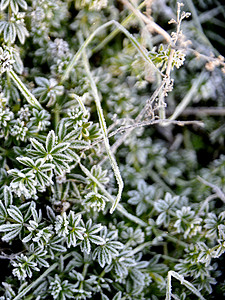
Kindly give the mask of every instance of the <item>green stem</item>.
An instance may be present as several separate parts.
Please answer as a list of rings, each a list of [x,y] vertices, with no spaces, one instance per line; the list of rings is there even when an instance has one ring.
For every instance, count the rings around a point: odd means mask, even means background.
[[[87,263],[85,263],[83,269],[82,275],[84,279],[82,280],[86,280],[85,279],[87,272],[89,264]],[[79,290],[82,289],[83,289],[83,282],[85,281],[81,281],[79,286]]]
[[[57,102],[54,109],[54,116],[55,130],[56,130],[58,123],[59,125],[60,117],[60,107]]]
[[[43,109],[39,102],[38,101],[34,96],[26,87],[17,75],[12,69],[9,73],[10,77],[12,78],[14,82],[17,86],[20,91],[30,105],[38,109],[38,110],[42,110]]]
[[[150,173],[149,171],[149,176],[156,182],[154,183],[160,184],[165,190],[166,191],[172,194],[172,195],[176,195],[175,194],[173,191],[161,178],[152,168]]]
[[[77,95],[73,93],[72,95],[71,93],[71,97],[77,100],[84,114],[84,115],[88,115],[88,113],[87,109],[86,109],[84,104],[80,96]]]
[[[147,50],[138,42],[134,36],[130,34],[128,30],[124,28],[121,24],[114,20],[112,20],[104,24],[99,27],[86,39],[72,59],[65,71],[61,79],[61,80],[60,84],[64,83],[64,81],[68,78],[71,71],[74,67],[82,54],[87,46],[88,46],[95,36],[104,29],[112,25],[114,25],[122,32],[123,32],[132,43],[139,53],[144,60],[145,61],[149,64],[150,64],[153,69],[163,77],[165,76],[165,75],[161,73],[149,57],[148,54]]]
[[[146,242],[138,246],[134,249],[131,251],[130,251],[129,255],[134,255],[139,252],[143,250],[144,248],[152,246],[152,242]]]
[[[38,285],[42,280],[43,279],[50,273],[58,266],[58,263],[55,263],[47,269],[41,276],[40,274],[40,277],[33,282],[24,289],[14,298],[12,299],[15,300],[21,300],[23,296],[25,296],[30,290]]]

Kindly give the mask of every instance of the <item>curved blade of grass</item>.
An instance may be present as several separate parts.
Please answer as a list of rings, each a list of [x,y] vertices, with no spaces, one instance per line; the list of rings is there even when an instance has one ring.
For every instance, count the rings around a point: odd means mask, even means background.
[[[167,284],[166,299],[164,300],[171,300],[172,292],[172,285],[171,281],[172,277],[173,277],[180,281],[181,284],[185,286],[194,294],[202,300],[206,300],[201,294],[189,281],[185,280],[183,276],[178,273],[174,271],[169,271],[168,273],[167,280]]]
[[[111,215],[117,206],[121,198],[122,193],[124,184],[121,176],[120,171],[115,158],[110,148],[110,146],[107,134],[107,128],[99,96],[97,88],[91,73],[88,58],[87,58],[85,50],[83,52],[83,59],[84,65],[88,78],[89,78],[92,90],[96,105],[99,121],[102,130],[105,147],[113,170],[118,184],[118,193],[116,198],[110,210]]]
[[[42,110],[43,109],[41,105],[37,99],[35,97],[27,88],[17,75],[12,69],[9,73],[10,77],[12,78],[14,82],[17,86],[20,91],[30,105],[38,109],[38,110]]]
[[[96,183],[96,184],[102,192],[108,199],[111,203],[114,203],[115,199],[112,197],[110,193],[108,193],[104,186],[98,181],[96,177],[94,177],[88,169],[83,165],[82,165],[80,161],[78,163],[81,169],[87,177],[89,177],[92,181]],[[118,204],[117,207],[117,211],[119,212],[127,218],[135,223],[145,227],[149,225],[139,218],[131,214],[120,204]]]
[[[112,32],[98,45],[92,50],[93,53],[97,52],[103,48],[104,48],[106,44],[110,42],[120,31],[117,27],[113,32]],[[127,16],[121,24],[124,27],[132,20],[135,15],[133,12]],[[146,5],[146,1],[144,1],[136,8],[140,10],[141,9]]]
[[[104,24],[99,27],[86,39],[72,59],[65,71],[61,79],[60,85],[61,84],[69,77],[69,74],[76,64],[85,49],[90,43],[97,34],[104,29],[112,25],[115,25],[120,31],[124,33],[129,40],[130,40],[137,50],[138,52],[145,61],[152,66],[153,69],[163,77],[165,76],[155,65],[149,57],[147,51],[126,28],[124,28],[121,24],[114,20],[112,20]]]

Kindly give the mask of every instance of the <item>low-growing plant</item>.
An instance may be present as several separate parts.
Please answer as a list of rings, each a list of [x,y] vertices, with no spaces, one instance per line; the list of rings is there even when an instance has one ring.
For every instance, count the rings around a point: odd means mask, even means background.
[[[183,3],[170,0],[32,0],[0,0],[0,29],[0,93],[0,206],[1,262],[2,266],[0,300],[81,299],[123,300],[190,299],[213,299],[224,296],[225,209],[224,102],[224,84],[225,63],[222,54],[225,42],[217,32],[224,27],[224,5],[216,1],[197,1],[187,0]]]

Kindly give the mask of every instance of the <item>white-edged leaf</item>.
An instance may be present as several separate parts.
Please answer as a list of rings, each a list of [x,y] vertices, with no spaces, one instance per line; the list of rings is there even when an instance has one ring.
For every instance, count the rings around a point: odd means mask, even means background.
[[[2,0],[1,3],[0,9],[3,11],[4,9],[5,11],[5,8],[9,5],[9,1],[11,0]]]
[[[8,214],[11,215],[9,216],[19,223],[23,223],[24,221],[23,216],[21,212],[16,206],[13,205],[12,204],[8,210]]]
[[[46,154],[46,151],[43,145],[34,138],[31,138],[30,141],[33,147],[38,151],[44,154],[45,152]]]
[[[112,300],[121,300],[122,296],[122,292],[120,290],[113,298]]]
[[[78,150],[88,147],[90,144],[89,142],[85,141],[75,140],[77,141],[75,141],[71,143],[71,147]]]
[[[4,197],[4,203],[6,208],[10,206],[11,205],[12,205],[13,200],[12,193],[9,187],[7,186],[4,187],[4,193],[3,191]]]
[[[101,237],[96,235],[90,235],[89,238],[89,240],[95,244],[100,245],[101,245],[105,244],[105,240]]]
[[[54,160],[58,160],[57,161],[60,165],[60,162],[67,162],[71,161],[71,158],[68,156],[64,154],[58,153],[60,154],[54,154]]]
[[[34,162],[31,158],[27,157],[17,157],[16,159],[21,163],[24,165],[28,166],[32,168],[34,166]]]
[[[19,228],[21,228],[21,224],[14,224],[8,223],[6,224],[0,225],[0,232],[9,232],[15,230]]]
[[[55,154],[61,152],[65,150],[69,147],[70,144],[68,143],[61,143],[53,147],[52,151],[51,149],[51,154]]]
[[[16,38],[16,28],[14,23],[9,23],[8,28],[9,39],[11,43],[14,43]]]
[[[59,252],[66,252],[67,250],[64,246],[57,244],[51,244],[50,247],[51,249],[56,251]]]
[[[36,84],[42,87],[46,87],[45,88],[49,86],[49,80],[47,78],[41,77],[35,77],[35,80]]]
[[[46,148],[48,152],[49,154],[53,148],[55,144],[55,140],[56,138],[55,133],[52,129],[48,134],[46,140]]]
[[[68,149],[67,148],[66,153],[70,158],[71,160],[75,160],[77,162],[81,161],[80,160],[80,156],[73,151],[74,150]]]
[[[42,258],[37,256],[37,261],[39,265],[47,268],[49,267],[49,264],[46,260]]]
[[[90,242],[88,238],[86,238],[82,241],[81,248],[83,249],[80,249],[88,254],[90,253],[91,249],[91,247]]]
[[[27,2],[24,0],[17,0],[18,5],[25,10],[27,9]]]
[[[65,134],[66,136],[67,129],[65,125],[65,122],[62,120],[59,124],[57,130],[59,141],[63,141],[64,139]]]
[[[19,8],[17,2],[15,0],[11,0],[10,2],[10,6],[12,10],[12,12],[16,15],[18,12]]]
[[[53,222],[53,220],[54,222],[56,217],[54,212],[52,208],[48,206],[46,208],[48,218]]]
[[[9,241],[13,239],[21,232],[22,228],[18,223],[19,226],[13,230],[9,232],[2,237],[2,241],[8,242]]]
[[[10,38],[9,33],[8,27],[9,29],[9,23],[5,23],[7,24],[5,25],[3,35],[5,43],[6,42],[8,42],[9,38]]]

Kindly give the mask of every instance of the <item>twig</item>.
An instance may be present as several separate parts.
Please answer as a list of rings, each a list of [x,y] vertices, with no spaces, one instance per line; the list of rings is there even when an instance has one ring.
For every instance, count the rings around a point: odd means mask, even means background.
[[[193,115],[202,116],[208,116],[206,115],[215,116],[224,116],[225,114],[225,108],[221,107],[196,107],[194,108],[187,108],[183,111],[180,114],[180,115],[185,116]],[[170,115],[171,113],[171,109],[167,109],[167,114]]]
[[[192,120],[194,121],[184,121],[174,120],[162,119],[158,119],[160,120],[155,120],[145,121],[137,123],[132,124],[127,126],[121,127],[114,131],[108,136],[111,137],[117,134],[127,130],[132,129],[132,130],[139,127],[153,125],[157,124],[161,125],[162,123],[165,124],[165,123],[169,125],[172,124],[180,126],[191,125],[197,125],[203,127],[204,125],[204,123],[200,121]]]
[[[217,186],[207,181],[201,177],[199,176],[197,176],[197,179],[204,184],[210,187],[211,187],[218,197],[219,198],[225,203],[225,195],[221,189]]]
[[[193,284],[192,284],[188,281],[184,279],[183,275],[181,275],[178,273],[174,271],[170,271],[168,272],[167,281],[166,299],[167,300],[171,300],[172,292],[172,277],[173,277],[180,281],[180,283],[188,288],[193,293],[202,300],[206,300],[205,299],[201,294],[194,286]]]
[[[112,137],[119,133],[121,133],[125,131],[127,136],[127,134],[129,130],[129,134],[134,129],[140,127],[152,125],[157,125],[157,124],[161,125],[161,123],[166,123],[180,126],[191,125],[195,125],[199,126],[204,127],[204,122],[195,120],[191,121],[184,121],[164,119],[164,120],[159,119],[157,120],[152,120],[135,123],[125,126],[123,126],[108,134],[108,138]],[[83,149],[82,151],[84,151],[88,150],[97,144],[104,141],[103,137],[102,139],[97,140],[88,146]]]

